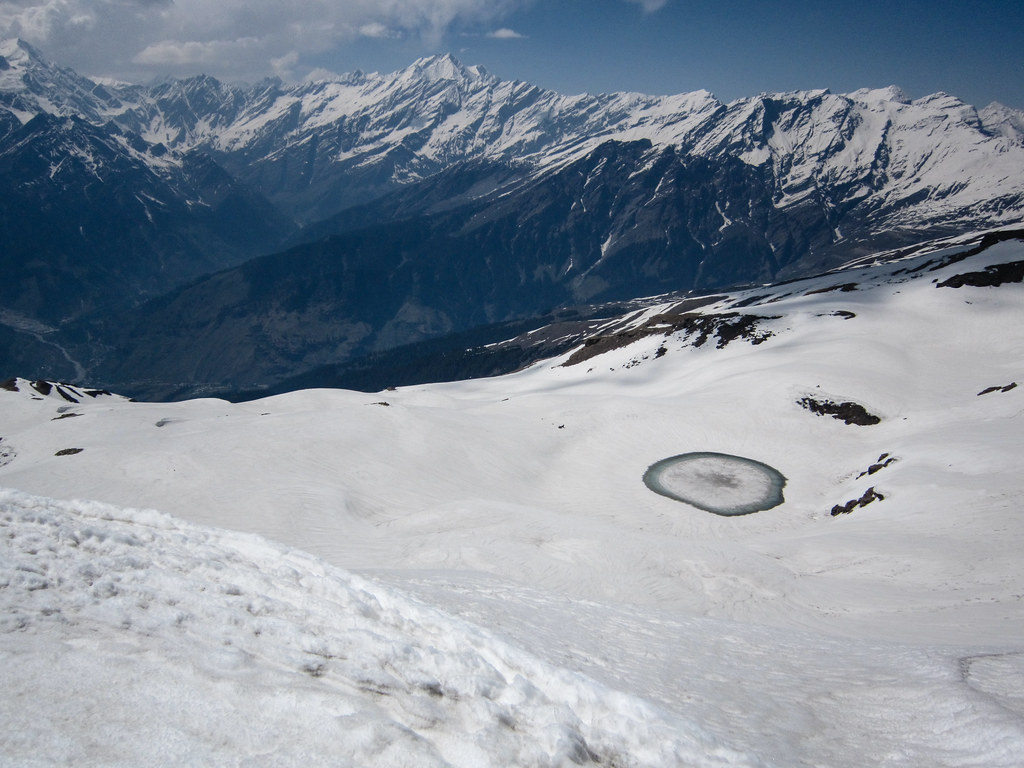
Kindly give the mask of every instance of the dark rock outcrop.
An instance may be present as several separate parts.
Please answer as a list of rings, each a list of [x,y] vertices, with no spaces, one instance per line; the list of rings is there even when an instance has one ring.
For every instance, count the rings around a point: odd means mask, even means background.
[[[818,415],[828,415],[849,425],[855,425],[866,426],[880,423],[881,418],[869,412],[860,404],[850,401],[846,401],[838,403],[830,400],[820,400],[807,396],[796,402],[802,407]]]
[[[876,491],[874,487],[871,487],[859,498],[848,501],[844,504],[840,504],[834,505],[830,513],[831,516],[835,517],[842,514],[848,514],[858,507],[863,507],[876,500],[884,500],[885,496]]]

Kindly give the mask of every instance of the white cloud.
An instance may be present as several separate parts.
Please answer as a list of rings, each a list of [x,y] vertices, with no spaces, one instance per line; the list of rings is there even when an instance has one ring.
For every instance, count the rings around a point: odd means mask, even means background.
[[[525,36],[509,28],[501,28],[488,33],[487,32],[487,37],[499,39],[524,39]]]
[[[358,30],[360,35],[367,38],[382,39],[392,38],[401,36],[399,32],[388,27],[382,23],[378,22],[372,22],[362,25]]]
[[[290,51],[280,57],[275,58],[271,60],[271,65],[274,71],[275,75],[283,79],[291,79],[292,71],[300,59],[297,51]]]
[[[308,72],[303,79],[303,81],[311,83],[321,81],[334,81],[338,80],[341,74],[325,68],[320,68],[318,67]]]
[[[187,42],[163,41],[148,46],[137,54],[132,60],[137,63],[171,68],[203,66],[216,63],[230,56],[245,56],[248,50],[260,47],[260,39],[253,37],[231,40],[214,40],[203,42],[191,41]]]
[[[164,74],[195,74],[199,69],[221,77],[254,79],[270,74],[303,70],[302,59],[360,39],[419,38],[426,49],[441,44],[447,34],[456,29],[485,29],[534,0],[292,0],[287,3],[269,0],[0,0],[0,37],[19,36],[35,44],[54,59],[87,73],[135,79]],[[514,36],[512,30],[499,29],[499,36]]]
[[[657,11],[664,7],[667,4],[668,0],[627,0],[625,1],[641,5],[645,13],[652,13]]]

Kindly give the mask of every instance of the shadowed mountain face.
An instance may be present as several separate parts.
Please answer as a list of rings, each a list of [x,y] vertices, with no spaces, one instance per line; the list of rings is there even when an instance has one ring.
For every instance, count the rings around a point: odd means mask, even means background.
[[[821,275],[764,286],[697,295],[669,294],[628,301],[575,307],[525,320],[478,327],[468,331],[373,353],[345,362],[324,365],[266,387],[245,391],[223,391],[228,398],[244,400],[301,389],[329,387],[374,392],[387,388],[503,375],[572,352],[561,362],[562,367],[594,371],[595,358],[644,340],[648,350],[623,364],[625,369],[663,357],[677,340],[685,340],[685,347],[723,349],[734,344],[759,346],[776,335],[765,325],[780,321],[776,305],[789,297],[825,294],[846,297],[865,289],[887,285],[898,293],[903,283],[928,277],[932,287],[946,289],[966,286],[999,286],[1021,282],[1024,263],[1015,260],[979,271],[966,270],[940,282],[930,279],[933,272],[985,252],[997,244],[1024,239],[1024,229],[1008,229],[977,235],[944,239],[856,259],[848,267]],[[857,403],[821,401],[808,396],[797,402],[802,408],[852,424],[873,426],[879,419]],[[814,315],[818,318],[854,319],[858,314],[846,309]],[[1002,389],[992,387],[980,394]]]
[[[118,322],[120,343],[107,377],[124,381],[144,371],[170,382],[224,383],[245,387],[259,385],[296,371],[478,326],[534,316],[560,306],[628,298],[676,289],[770,279],[780,268],[770,249],[741,226],[725,238],[718,230],[721,221],[702,216],[707,201],[733,180],[699,162],[700,168],[687,168],[675,157],[668,157],[646,178],[623,179],[650,148],[648,143],[603,145],[599,152],[542,179],[524,180],[513,194],[467,203],[449,212],[398,218],[397,207],[411,213],[419,206],[408,198],[423,191],[402,193],[331,223],[342,232],[213,276],[144,306]],[[469,188],[504,171],[487,164],[451,170],[433,184]],[[643,206],[653,184],[666,190],[659,206]],[[755,186],[738,163],[736,184]],[[383,224],[345,230],[376,218]]]
[[[763,283],[814,273],[868,253],[937,237],[1019,222],[1024,212],[1024,144],[1017,128],[1024,116],[993,106],[981,112],[943,93],[911,102],[897,88],[837,95],[823,91],[765,95],[724,105],[705,92],[663,97],[617,94],[569,97],[497,78],[446,56],[426,59],[390,76],[355,73],[330,82],[287,85],[273,80],[243,88],[202,76],[153,86],[101,86],[48,63],[22,42],[0,41],[0,192],[0,225],[4,239],[0,361],[12,374],[78,378],[150,396],[268,386],[319,366],[345,363],[368,353],[576,306],[659,294]],[[308,223],[298,235],[290,218]]]
[[[898,233],[871,238],[868,224],[848,215],[847,231],[863,235],[837,242],[817,200],[781,209],[771,206],[770,178],[736,159],[716,164],[668,149],[655,152],[648,142],[608,143],[556,172],[530,177],[507,166],[479,163],[456,167],[421,184],[318,225],[320,239],[207,278],[130,312],[102,334],[118,342],[100,370],[102,382],[123,382],[164,396],[198,387],[257,388],[320,366],[342,363],[386,349],[488,325],[538,316],[554,309],[681,291],[713,291],[729,286],[766,283],[791,275],[807,274],[861,255],[867,244],[895,246],[907,243]],[[487,189],[497,178],[503,182],[496,191],[472,198],[464,191]],[[438,199],[448,201],[449,209],[436,212]]]
[[[290,222],[258,195],[244,188],[205,155],[188,155],[173,163],[162,163],[144,141],[113,126],[97,127],[76,117],[64,118],[41,114],[0,140],[0,222],[4,243],[0,263],[5,277],[0,292],[3,307],[51,323],[91,312],[138,302],[142,297],[163,292],[168,286],[240,261],[291,232]]]

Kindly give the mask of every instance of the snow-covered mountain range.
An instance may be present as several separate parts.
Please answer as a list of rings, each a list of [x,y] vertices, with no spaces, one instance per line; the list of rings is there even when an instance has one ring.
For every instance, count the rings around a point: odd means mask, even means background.
[[[723,104],[706,91],[667,96],[620,93],[566,96],[522,82],[503,80],[445,55],[422,59],[404,70],[384,75],[356,72],[333,79],[292,85],[270,80],[251,86],[228,85],[204,75],[148,87],[109,83],[102,86],[51,64],[27,44],[11,39],[0,44],[5,68],[0,84],[4,107],[22,122],[39,113],[77,115],[98,125],[110,121],[141,136],[146,142],[183,152],[196,149],[208,150],[302,221],[317,220],[396,185],[423,179],[458,162],[483,159],[517,162],[540,174],[587,155],[604,142],[650,141],[653,158],[661,148],[674,147],[691,158],[736,157],[770,176],[776,206],[791,207],[809,198],[838,212],[860,204],[871,209],[879,226],[941,222],[970,210],[978,224],[1005,224],[1006,208],[1021,209],[1024,161],[1024,114],[995,103],[979,110],[945,93],[910,101],[897,87],[838,94],[821,91],[766,94]],[[339,193],[341,178],[353,189]]]
[[[24,42],[0,41],[0,176],[7,185],[3,198],[6,284],[0,348],[8,372],[71,378],[84,370],[92,382],[154,394],[269,385],[314,366],[338,363],[398,345],[583,304],[695,289],[705,290],[805,276],[883,249],[1019,223],[1024,215],[1024,114],[994,104],[979,110],[943,93],[911,101],[895,87],[838,95],[825,91],[767,94],[722,104],[706,91],[664,97],[625,93],[568,96],[502,79],[446,55],[428,58],[390,75],[354,73],[316,82],[231,85],[203,76],[146,86],[93,81],[53,64]],[[218,274],[178,290],[205,271]],[[40,342],[33,323],[52,329]]]
[[[1024,583],[1021,572],[1024,429],[1024,240],[1005,231],[873,255],[832,273],[778,285],[635,303],[624,313],[528,333],[516,342],[549,350],[527,369],[504,376],[375,392],[309,389],[237,404],[211,398],[173,403],[132,402],[102,390],[18,379],[0,389],[0,751],[7,764],[247,764],[490,766],[907,766],[1016,768],[1024,751]],[[755,460],[784,475],[781,503],[753,514],[725,517],[653,492],[642,481],[648,466],[692,452]],[[745,490],[745,476],[721,458],[702,475],[683,477],[713,501]]]

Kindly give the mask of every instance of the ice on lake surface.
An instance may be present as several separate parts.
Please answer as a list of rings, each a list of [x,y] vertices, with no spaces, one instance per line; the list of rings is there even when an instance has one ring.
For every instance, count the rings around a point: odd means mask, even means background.
[[[710,452],[691,452],[670,457],[652,464],[644,474],[643,481],[654,492],[716,514],[727,516],[743,515],[775,507],[784,501],[782,490],[787,479],[775,468],[755,460],[734,455]]]

